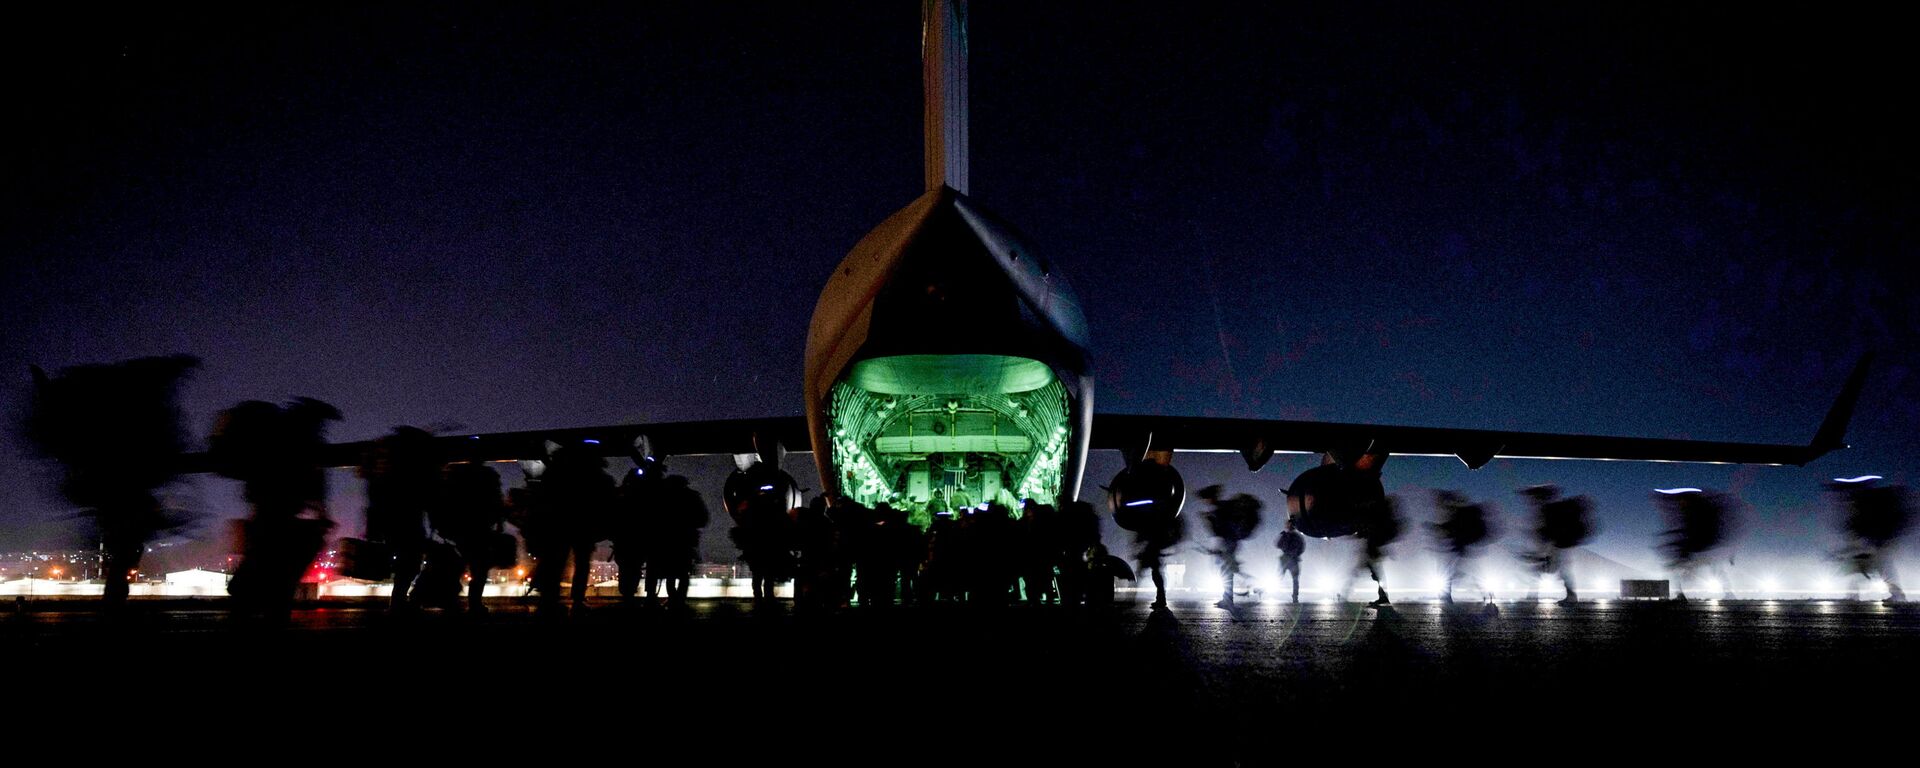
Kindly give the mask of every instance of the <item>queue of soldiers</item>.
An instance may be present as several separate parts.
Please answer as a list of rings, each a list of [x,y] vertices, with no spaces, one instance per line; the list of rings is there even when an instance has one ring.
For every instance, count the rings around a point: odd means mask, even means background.
[[[636,453],[633,468],[616,487],[603,458],[582,446],[558,446],[546,460],[521,462],[526,484],[501,495],[501,476],[484,462],[447,462],[424,431],[403,427],[377,442],[360,471],[367,484],[367,536],[348,540],[346,574],[362,578],[393,578],[393,610],[452,606],[460,568],[469,574],[468,609],[485,610],[480,595],[490,568],[512,567],[514,546],[502,523],[511,522],[523,535],[535,568],[530,583],[540,611],[585,610],[591,555],[602,541],[611,541],[621,599],[637,602],[644,582],[646,606],[657,605],[664,586],[666,608],[684,608],[701,532],[710,519],[702,497],[656,458]],[[1073,501],[1062,509],[1032,503],[1016,512],[998,503],[937,516],[924,528],[885,503],[868,507],[844,497],[821,496],[802,508],[770,508],[756,495],[727,510],[736,525],[730,533],[751,573],[755,598],[769,600],[778,584],[792,580],[798,609],[808,611],[850,606],[880,608],[898,603],[1071,604],[1112,602],[1115,578],[1132,579],[1132,569],[1100,548],[1100,520],[1091,503]]]
[[[431,433],[404,426],[378,441],[359,469],[367,487],[366,536],[346,539],[344,574],[393,581],[392,608],[457,607],[464,577],[467,609],[481,611],[489,571],[516,566],[519,546],[505,524],[517,527],[535,564],[531,587],[544,613],[584,607],[592,554],[601,541],[612,541],[621,597],[651,605],[684,606],[708,510],[699,493],[652,456],[637,452],[631,473],[616,484],[597,450],[557,445],[545,461],[521,461],[525,485],[503,493],[501,474],[479,458],[445,454]],[[752,571],[755,597],[765,601],[790,578],[800,610],[824,610],[856,603],[875,609],[897,603],[1068,604],[1111,602],[1116,579],[1134,580],[1135,572],[1100,544],[1101,519],[1089,503],[986,505],[936,516],[923,528],[898,509],[824,495],[794,509],[758,501],[729,508],[734,540]],[[163,508],[156,491],[185,469],[185,436],[176,392],[198,360],[175,356],[65,369],[57,378],[37,370],[27,436],[63,470],[61,489],[93,521],[104,551],[107,607],[123,605],[146,544],[187,521]],[[210,438],[204,468],[240,482],[251,513],[236,536],[243,557],[228,586],[236,612],[284,617],[300,581],[332,532],[324,467],[329,465],[326,425],[342,416],[327,403],[303,398],[284,404],[248,401],[223,412]],[[1833,483],[1847,544],[1837,556],[1855,576],[1887,582],[1895,601],[1904,599],[1890,556],[1914,517],[1904,488],[1863,477]],[[1674,523],[1660,543],[1670,571],[1683,587],[1692,574],[1723,568],[1737,513],[1730,496],[1696,489],[1674,489],[1655,498]],[[1596,532],[1589,502],[1548,485],[1522,490],[1536,520],[1522,557],[1543,575],[1558,575],[1569,603],[1577,600],[1571,555]],[[1445,601],[1458,583],[1473,583],[1471,560],[1499,535],[1486,508],[1452,491],[1437,491],[1432,535],[1447,559]],[[1216,485],[1198,493],[1224,585],[1220,606],[1231,610],[1245,580],[1240,548],[1260,524],[1260,502],[1244,493],[1225,499]],[[1177,515],[1147,519],[1115,515],[1115,522],[1136,535],[1135,560],[1155,585],[1155,609],[1165,609],[1164,558],[1185,539],[1185,522]],[[1402,527],[1392,499],[1357,526],[1362,546],[1349,579],[1368,574],[1378,590],[1377,606],[1389,603],[1382,566]],[[1277,542],[1280,570],[1297,602],[1305,539],[1289,517]]]
[[[1732,596],[1732,549],[1740,515],[1737,502],[1727,493],[1691,488],[1656,491],[1653,501],[1670,523],[1657,545],[1679,601],[1686,601],[1685,587],[1703,573],[1709,573]],[[1870,476],[1835,481],[1828,486],[1842,512],[1843,547],[1833,556],[1857,582],[1884,581],[1890,593],[1889,602],[1903,602],[1906,598],[1892,563],[1896,545],[1913,528],[1913,510],[1905,489]],[[1583,496],[1564,496],[1556,486],[1540,485],[1520,490],[1532,513],[1531,540],[1519,546],[1519,558],[1542,576],[1558,578],[1564,589],[1563,606],[1578,602],[1573,555],[1597,533],[1590,500]],[[1473,502],[1457,491],[1434,491],[1437,519],[1428,526],[1431,539],[1442,556],[1445,576],[1439,599],[1451,605],[1457,585],[1479,588],[1483,603],[1492,601],[1492,589],[1477,576],[1473,562],[1500,533],[1487,506]],[[1234,609],[1237,579],[1244,576],[1238,547],[1257,528],[1261,503],[1245,494],[1223,499],[1219,486],[1210,486],[1197,493],[1209,506],[1201,513],[1215,544],[1205,550],[1216,558],[1224,590],[1217,607]],[[1362,572],[1374,581],[1378,596],[1372,606],[1390,605],[1383,574],[1386,550],[1399,536],[1402,527],[1392,498],[1375,514],[1361,516],[1355,535],[1362,543],[1348,582],[1336,594],[1347,595]],[[1298,603],[1300,570],[1306,540],[1289,516],[1277,542],[1282,580],[1291,579],[1291,599]],[[1156,567],[1166,548],[1180,540],[1177,526],[1170,531],[1136,526],[1143,567]],[[1156,608],[1164,606],[1165,592],[1156,579]]]
[[[1062,508],[1029,502],[1018,512],[995,502],[949,514],[936,514],[925,529],[909,521],[906,513],[882,503],[869,508],[846,498],[821,497],[792,515],[793,524],[763,528],[764,550],[795,552],[795,601],[805,611],[853,604],[876,609],[896,604],[962,603],[1000,605],[1023,601],[1033,604],[1073,604],[1111,602],[1113,591],[1113,563],[1099,554],[1099,519],[1091,504],[1075,501]],[[764,556],[747,553],[748,563],[759,573]]]
[[[561,446],[545,460],[521,462],[525,484],[503,495],[499,472],[480,460],[446,464],[424,432],[404,427],[378,442],[361,471],[368,483],[367,539],[355,541],[345,567],[359,577],[384,578],[386,563],[392,563],[392,608],[403,611],[422,606],[452,607],[462,566],[468,575],[468,609],[483,611],[482,591],[491,568],[511,568],[517,561],[517,542],[503,527],[510,521],[521,533],[534,566],[530,583],[541,613],[556,614],[565,606],[584,611],[593,554],[601,542],[611,540],[620,570],[618,587],[623,599],[637,600],[644,582],[648,603],[684,608],[697,553],[699,536],[709,517],[704,502],[683,476],[669,474],[663,462],[645,459],[619,485],[606,473],[607,460],[581,446]],[[436,575],[435,560],[446,566]]]

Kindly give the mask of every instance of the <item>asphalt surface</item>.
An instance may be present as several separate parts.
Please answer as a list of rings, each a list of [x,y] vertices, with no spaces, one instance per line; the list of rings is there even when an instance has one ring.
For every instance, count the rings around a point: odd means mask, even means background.
[[[1753,748],[1827,728],[1868,735],[1912,726],[1920,700],[1920,606],[1824,601],[1587,602],[1571,608],[1533,601],[1454,605],[1412,602],[1381,611],[1358,603],[1256,604],[1231,612],[1198,602],[1155,613],[1135,604],[1100,612],[1023,605],[994,610],[941,606],[794,616],[791,605],[699,600],[685,613],[598,604],[587,614],[556,620],[504,601],[482,617],[439,613],[393,618],[371,602],[302,607],[283,628],[234,620],[219,601],[141,602],[127,618],[106,618],[84,602],[38,603],[0,623],[0,659],[11,691],[42,690],[50,701],[125,702],[130,710],[213,712],[199,727],[217,732],[246,718],[314,740],[311,724],[350,719],[380,733],[484,734],[516,743],[561,738],[584,753],[612,757],[662,754],[661,737],[691,749],[668,764],[731,760],[751,752],[828,755],[852,762],[973,761],[968,755],[1017,764],[1094,756],[1168,764],[1263,764],[1306,748],[1347,760],[1394,752],[1471,756],[1483,748],[1560,749],[1598,733],[1615,745],[1654,745],[1676,733],[1715,734]],[[89,710],[82,706],[42,713],[48,725]],[[30,706],[9,717],[21,726],[39,721]]]

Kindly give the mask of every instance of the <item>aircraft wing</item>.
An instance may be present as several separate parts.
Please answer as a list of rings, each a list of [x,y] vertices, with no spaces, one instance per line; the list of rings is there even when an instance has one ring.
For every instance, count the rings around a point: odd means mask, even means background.
[[[1686,440],[1272,420],[1095,414],[1091,448],[1119,449],[1135,460],[1150,450],[1239,452],[1253,470],[1262,466],[1276,453],[1381,453],[1393,455],[1456,457],[1471,468],[1479,468],[1495,458],[1597,460],[1781,465],[1803,465],[1845,445],[1844,437],[1868,369],[1869,358],[1861,358],[1809,445],[1784,445]]]
[[[1471,468],[1479,468],[1495,458],[1597,460],[1781,465],[1803,465],[1845,445],[1844,435],[1865,379],[1870,358],[1860,359],[1810,444],[1786,445],[1277,420],[1143,415],[1094,414],[1091,449],[1119,449],[1136,459],[1150,450],[1239,452],[1252,470],[1262,467],[1276,453],[1311,454],[1337,452],[1457,458]],[[440,436],[438,440],[450,459],[501,461],[546,458],[546,443],[599,445],[604,456],[627,456],[637,438],[645,435],[655,456],[754,454],[770,457],[782,452],[805,452],[810,443],[806,418],[794,417],[674,422]],[[337,467],[359,466],[372,443],[363,441],[327,444],[322,463]],[[205,472],[211,469],[205,453],[186,456],[184,472]]]
[[[627,456],[638,436],[646,436],[655,456],[738,454],[774,452],[774,445],[805,447],[808,443],[807,423],[803,416],[773,418],[672,422],[550,429],[513,432],[449,435],[437,437],[446,456],[455,460],[510,461],[520,459],[546,459],[546,443],[599,445],[602,456]],[[336,467],[358,467],[372,445],[370,441],[332,443],[324,447],[323,465]],[[186,472],[202,472],[211,470],[204,453],[189,456]]]

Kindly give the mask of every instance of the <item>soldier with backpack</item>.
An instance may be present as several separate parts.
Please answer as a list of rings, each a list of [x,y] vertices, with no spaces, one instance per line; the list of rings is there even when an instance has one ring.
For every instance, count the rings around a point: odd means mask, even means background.
[[[1455,584],[1462,579],[1477,581],[1470,572],[1469,565],[1477,548],[1492,538],[1494,532],[1488,521],[1486,509],[1480,505],[1469,502],[1465,496],[1455,491],[1436,490],[1435,501],[1441,512],[1441,520],[1432,525],[1432,531],[1447,555],[1447,576],[1442,601],[1450,605]],[[1483,594],[1484,598],[1490,600],[1490,595]]]
[[[1590,502],[1583,496],[1561,498],[1557,486],[1540,485],[1524,489],[1521,493],[1529,498],[1536,511],[1536,526],[1534,531],[1538,544],[1536,551],[1528,557],[1541,573],[1557,573],[1563,582],[1566,594],[1559,605],[1575,605],[1577,601],[1572,563],[1572,552],[1594,535]]]
[[[1298,603],[1301,562],[1305,546],[1305,536],[1297,529],[1295,520],[1290,516],[1286,520],[1284,529],[1276,543],[1280,553],[1280,572],[1283,579],[1291,575],[1291,602]]]
[[[1242,542],[1251,536],[1258,524],[1261,505],[1258,500],[1248,494],[1239,494],[1227,499],[1221,499],[1222,487],[1217,485],[1209,485],[1196,494],[1210,506],[1203,514],[1210,531],[1216,539],[1216,546],[1208,551],[1217,558],[1223,581],[1223,596],[1216,606],[1230,610],[1234,608],[1235,581],[1240,572],[1239,550]]]
[[[442,498],[433,515],[434,529],[453,543],[469,577],[467,607],[471,613],[484,613],[483,594],[489,571],[495,568],[511,568],[516,560],[517,545],[512,536],[502,530],[506,514],[500,474],[484,462],[474,461],[447,466]],[[429,556],[429,570],[434,565]]]
[[[417,428],[401,425],[375,443],[359,470],[367,485],[366,523],[368,540],[386,545],[391,553],[393,584],[391,610],[400,611],[416,606],[408,598],[428,550],[426,513],[437,500],[442,461],[432,434]]]
[[[333,526],[327,512],[323,457],[325,422],[341,419],[341,413],[328,403],[301,397],[285,406],[249,400],[223,412],[209,440],[209,455],[220,475],[240,480],[253,514],[242,528],[242,559],[227,587],[237,613],[284,621],[290,609],[298,584],[324,543],[326,533]]]
[[[598,543],[604,536],[602,531],[614,500],[615,488],[612,478],[605,473],[606,461],[587,445],[566,445],[553,451],[541,482],[541,511],[549,518],[541,523],[544,550],[537,554],[535,588],[540,594],[539,611],[556,614],[560,604],[559,586],[569,554],[574,562],[571,572],[571,605],[575,614],[587,611],[586,597],[591,575],[591,560]]]
[[[667,607],[675,609],[685,609],[691,574],[697,558],[701,530],[709,523],[709,512],[699,493],[691,488],[686,477],[678,475],[668,475],[660,506],[656,511],[647,536],[648,555],[646,576],[649,598],[655,595],[655,585],[664,580],[667,593]]]

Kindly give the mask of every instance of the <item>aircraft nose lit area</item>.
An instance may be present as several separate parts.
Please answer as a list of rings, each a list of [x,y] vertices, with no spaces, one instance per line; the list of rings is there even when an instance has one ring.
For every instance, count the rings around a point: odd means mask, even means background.
[[[863,504],[886,503],[907,510],[911,521],[926,526],[935,514],[987,503],[1000,503],[1016,509],[1021,498],[1052,504],[1059,494],[1068,431],[1067,391],[1048,366],[1030,358],[996,355],[899,355],[859,361],[832,392],[833,463],[847,473],[844,491]]]
[[[924,527],[939,513],[996,502],[1017,510],[1020,499],[1055,504],[1075,494],[1089,421],[1092,391],[1085,319],[1066,281],[993,216],[949,188],[931,190],[858,243],[820,295],[809,338],[807,389],[815,450],[831,460],[822,464],[823,483],[863,504],[888,503]]]

